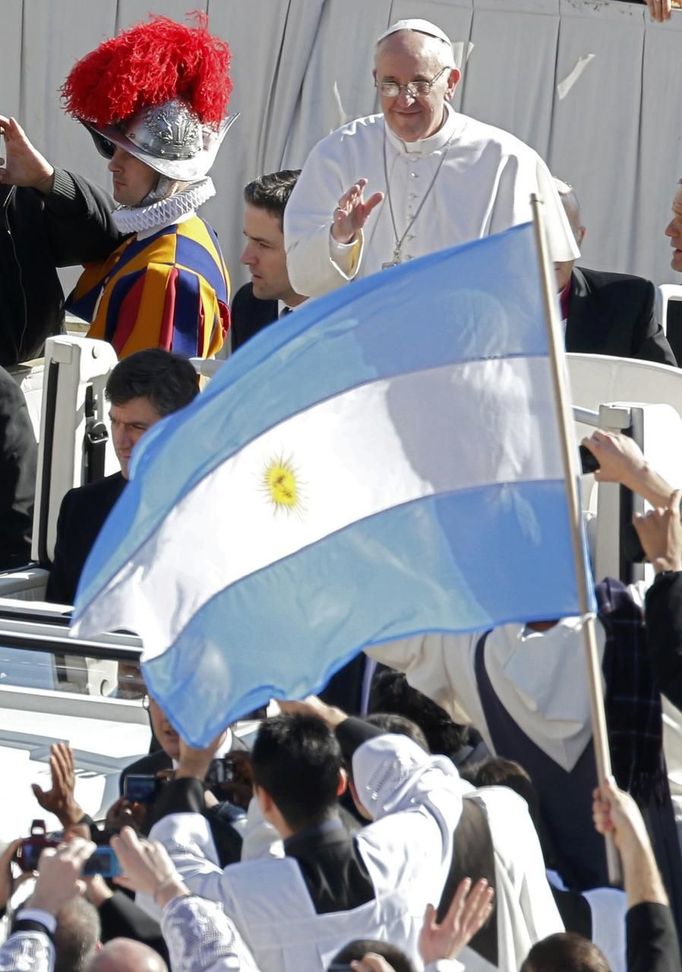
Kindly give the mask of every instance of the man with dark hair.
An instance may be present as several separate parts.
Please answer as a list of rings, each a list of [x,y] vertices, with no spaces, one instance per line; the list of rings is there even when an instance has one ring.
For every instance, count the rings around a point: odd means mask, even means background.
[[[582,936],[571,931],[550,936],[533,946],[521,967],[520,972],[562,972],[570,968],[571,972],[611,972],[609,964],[601,951],[591,942]]]
[[[249,183],[244,190],[245,207],[243,229],[246,242],[240,261],[250,269],[252,280],[236,292],[231,309],[232,331],[232,351],[236,350],[256,333],[276,320],[282,314],[303,302],[306,298],[294,292],[289,281],[283,235],[283,215],[290,195],[296,183],[300,170],[284,170],[263,175]]]
[[[46,599],[52,603],[73,604],[82,569],[100,530],[128,480],[130,459],[134,447],[146,430],[165,416],[189,404],[199,391],[197,374],[187,359],[158,348],[152,348],[135,353],[117,364],[108,378],[105,394],[110,403],[111,434],[115,452],[121,467],[121,471],[96,482],[70,490],[63,498],[58,521],[54,560],[47,585]]]
[[[352,941],[335,955],[330,968],[331,972],[336,969],[351,968],[351,962],[361,962],[368,953],[382,957],[386,961],[393,972],[415,972],[415,966],[405,954],[395,945],[384,941],[367,939]]]
[[[401,715],[414,722],[426,736],[429,752],[449,756],[461,772],[464,767],[479,763],[489,757],[489,750],[474,727],[454,722],[442,707],[409,684],[404,673],[387,668],[377,673],[373,681],[369,711]]]
[[[342,773],[343,760],[340,745],[333,732],[318,718],[311,716],[282,716],[269,719],[262,723],[252,749],[252,765],[255,785],[277,809],[290,830],[294,832],[313,824],[320,824],[337,812],[339,791],[344,789]],[[291,782],[295,778],[296,786],[292,787]]]
[[[239,928],[263,972],[322,967],[345,943],[356,938],[381,938],[396,942],[418,961],[417,941],[426,905],[444,883],[452,851],[452,834],[461,810],[460,780],[451,761],[430,756],[405,736],[389,735],[315,699],[300,703],[280,703],[288,714],[263,723],[253,748],[254,794],[261,813],[283,839],[285,858],[253,859],[221,869],[205,818],[195,813],[176,813],[159,820],[149,836],[164,843],[183,879],[192,892],[222,903]],[[341,755],[351,760],[356,786],[374,821],[354,836],[348,833],[339,819],[337,796],[345,786]],[[198,788],[212,757],[213,747],[194,751],[183,743],[174,781],[167,784],[168,793],[192,781]]]

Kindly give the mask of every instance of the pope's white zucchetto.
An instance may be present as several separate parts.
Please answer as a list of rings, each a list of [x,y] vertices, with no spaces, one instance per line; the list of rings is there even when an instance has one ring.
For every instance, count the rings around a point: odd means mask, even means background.
[[[444,31],[436,25],[426,20],[414,18],[412,19],[406,19],[397,21],[378,37],[377,44],[386,38],[399,31],[406,30],[422,33],[440,40],[452,47],[450,39]]]

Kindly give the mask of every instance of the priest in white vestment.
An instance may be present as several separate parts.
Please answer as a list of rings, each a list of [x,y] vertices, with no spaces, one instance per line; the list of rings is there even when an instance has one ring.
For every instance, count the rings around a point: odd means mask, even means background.
[[[284,229],[288,271],[293,289],[308,296],[318,296],[349,281],[438,250],[490,235],[531,220],[531,193],[542,197],[552,260],[575,260],[580,254],[546,164],[534,150],[509,133],[453,111],[449,104],[460,77],[450,40],[441,29],[425,20],[399,21],[377,40],[374,75],[383,113],[354,120],[323,139],[310,153],[285,210]]]

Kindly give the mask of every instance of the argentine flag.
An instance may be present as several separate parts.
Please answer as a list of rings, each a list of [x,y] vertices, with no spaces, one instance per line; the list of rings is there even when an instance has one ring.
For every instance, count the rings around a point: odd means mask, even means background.
[[[552,386],[539,271],[531,223],[490,238],[424,257],[348,286],[308,304],[261,333],[223,365],[191,406],[157,424],[145,437],[134,458],[133,477],[100,534],[81,578],[72,628],[79,637],[118,628],[136,631],[144,642],[143,668],[148,687],[185,739],[203,746],[225,725],[273,697],[299,697],[318,688],[365,645],[428,631],[481,631],[506,622],[553,618],[580,613],[559,434],[559,407]]]

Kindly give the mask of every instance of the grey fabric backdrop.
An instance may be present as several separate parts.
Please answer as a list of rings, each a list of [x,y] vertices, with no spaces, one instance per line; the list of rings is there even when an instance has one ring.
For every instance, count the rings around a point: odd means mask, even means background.
[[[682,174],[682,11],[665,25],[651,24],[645,6],[603,0],[165,0],[2,0],[2,28],[0,32],[0,111],[15,114],[47,157],[108,185],[108,175],[85,132],[60,110],[58,88],[73,62],[107,36],[145,17],[149,10],[181,18],[187,9],[206,9],[212,30],[229,40],[233,51],[234,109],[242,116],[228,135],[213,172],[219,195],[202,210],[220,234],[235,286],[247,278],[240,266],[242,186],[257,174],[286,166],[301,166],[311,145],[346,119],[373,111],[376,103],[370,74],[374,39],[391,21],[406,16],[424,16],[440,24],[454,38],[475,43],[456,96],[455,108],[507,129],[533,145],[547,160],[554,173],[576,185],[588,229],[583,262],[594,267],[639,273],[660,282],[678,282],[669,267],[669,249],[663,234],[676,181]]]

